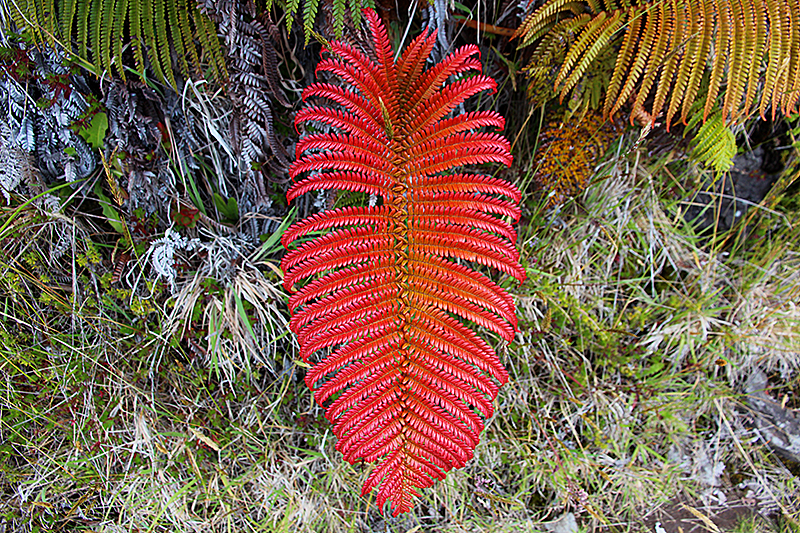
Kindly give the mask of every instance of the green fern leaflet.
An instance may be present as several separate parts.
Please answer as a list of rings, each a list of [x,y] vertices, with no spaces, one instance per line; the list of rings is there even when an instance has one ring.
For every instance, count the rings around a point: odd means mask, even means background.
[[[122,55],[125,35],[129,35],[135,71],[143,74],[149,65],[159,80],[175,86],[175,69],[186,76],[201,75],[200,57],[205,52],[211,77],[219,81],[227,78],[223,52],[218,40],[215,27],[199,9],[194,0],[17,0],[9,4],[12,17],[18,28],[28,28],[36,41],[53,45],[58,44],[75,53],[92,65],[97,73],[115,72],[125,79],[128,68],[123,64]],[[179,59],[179,65],[172,65],[173,49]]]

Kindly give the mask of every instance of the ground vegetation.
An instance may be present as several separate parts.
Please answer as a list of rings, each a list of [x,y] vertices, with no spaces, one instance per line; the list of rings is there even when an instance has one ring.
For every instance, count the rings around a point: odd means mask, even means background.
[[[800,461],[800,219],[796,77],[799,29],[794,11],[782,19],[782,2],[697,1],[681,20],[678,2],[595,2],[461,3],[257,2],[187,2],[71,0],[40,2],[0,2],[0,428],[0,530],[7,531],[669,531],[798,531]],[[394,518],[359,489],[368,471],[342,460],[325,414],[304,382],[309,369],[289,328],[289,297],[283,288],[281,237],[294,221],[320,212],[369,204],[368,191],[312,190],[287,203],[291,157],[301,137],[294,125],[303,89],[313,84],[320,51],[338,37],[371,55],[361,8],[375,6],[395,51],[428,29],[436,31],[431,63],[466,43],[478,47],[483,73],[497,81],[496,93],[475,95],[454,112],[479,111],[502,115],[514,163],[507,169],[484,163],[480,170],[521,190],[517,245],[526,282],[496,278],[514,299],[519,330],[509,342],[489,337],[508,374],[469,463],[420,493],[410,511]],[[642,73],[622,72],[618,58],[637,47],[633,24],[658,54],[642,52]],[[702,98],[668,93],[670,75],[687,82]],[[742,53],[737,33],[752,33],[764,57]],[[646,26],[672,27],[663,39],[646,38]]]

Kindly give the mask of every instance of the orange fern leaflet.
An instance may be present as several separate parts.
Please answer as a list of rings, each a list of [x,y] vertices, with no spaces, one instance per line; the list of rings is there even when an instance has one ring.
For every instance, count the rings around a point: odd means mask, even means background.
[[[386,32],[373,10],[365,12],[373,35],[377,63],[349,44],[333,42],[317,69],[338,75],[348,88],[319,82],[306,89],[304,98],[325,98],[338,107],[308,106],[299,112],[295,122],[323,123],[341,133],[311,133],[297,144],[298,159],[289,170],[293,179],[300,177],[288,192],[289,201],[311,190],[334,189],[372,193],[381,199],[380,206],[338,208],[308,218],[292,226],[282,238],[285,246],[300,238],[306,240],[282,260],[286,289],[302,286],[290,299],[292,330],[297,334],[305,361],[319,351],[321,360],[305,376],[338,436],[337,447],[348,461],[378,462],[363,486],[364,495],[377,486],[380,507],[390,500],[394,514],[411,510],[417,491],[470,460],[501,383],[507,380],[506,372],[490,345],[462,322],[468,322],[511,340],[517,327],[513,298],[483,274],[466,266],[471,263],[493,268],[523,281],[525,274],[515,248],[516,234],[510,222],[518,220],[520,193],[514,186],[489,176],[455,171],[455,167],[491,162],[511,164],[508,140],[495,133],[478,131],[483,127],[503,128],[504,119],[495,112],[484,111],[453,115],[453,110],[472,95],[497,88],[494,81],[481,73],[477,46],[464,46],[430,69],[423,68],[436,40],[433,32],[419,36],[395,63]]]

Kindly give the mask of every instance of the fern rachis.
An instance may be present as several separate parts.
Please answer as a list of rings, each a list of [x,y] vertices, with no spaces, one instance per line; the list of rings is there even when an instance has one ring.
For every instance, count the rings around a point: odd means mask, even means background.
[[[493,112],[481,111],[451,116],[454,108],[474,94],[496,88],[492,79],[481,75],[476,46],[463,47],[427,71],[422,68],[436,40],[432,34],[420,35],[395,62],[385,29],[372,10],[364,12],[373,34],[377,62],[352,46],[335,41],[317,68],[337,75],[355,90],[319,82],[306,89],[304,100],[325,98],[339,107],[312,105],[298,112],[297,123],[319,122],[337,129],[339,133],[310,133],[297,144],[298,156],[289,173],[299,179],[287,193],[290,200],[314,189],[340,189],[375,194],[382,199],[381,206],[340,208],[314,215],[290,228],[283,237],[284,245],[326,231],[292,250],[283,260],[285,287],[299,289],[290,299],[291,328],[297,333],[303,358],[320,358],[305,377],[318,402],[327,404],[327,415],[339,440],[337,447],[348,461],[378,461],[364,485],[364,493],[377,486],[379,506],[390,500],[395,513],[411,510],[415,493],[470,459],[499,387],[508,377],[491,346],[463,322],[473,323],[510,341],[517,326],[513,299],[485,275],[467,266],[471,263],[499,270],[521,280],[525,278],[514,244],[517,237],[509,221],[519,218],[519,191],[503,180],[451,169],[472,163],[511,163],[508,141],[496,133],[476,131],[484,127],[503,127],[503,118]],[[448,79],[471,71],[479,73],[448,83]]]

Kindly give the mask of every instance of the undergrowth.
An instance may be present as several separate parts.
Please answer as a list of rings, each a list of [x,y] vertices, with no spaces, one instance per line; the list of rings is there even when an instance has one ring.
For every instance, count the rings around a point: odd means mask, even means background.
[[[768,397],[787,410],[800,409],[800,243],[796,147],[786,147],[788,167],[765,200],[747,210],[728,231],[715,226],[700,231],[685,214],[701,202],[701,185],[715,177],[674,150],[662,156],[620,130],[595,165],[585,164],[559,203],[532,187],[538,168],[526,168],[536,154],[515,152],[524,205],[519,244],[529,281],[515,289],[521,333],[498,350],[510,376],[471,462],[422,494],[414,513],[387,519],[358,490],[364,471],[339,459],[330,427],[303,381],[305,370],[288,331],[286,297],[280,290],[279,237],[296,214],[369,201],[364,195],[317,195],[286,209],[281,182],[259,182],[267,172],[244,165],[225,135],[232,129],[230,100],[204,82],[187,81],[182,96],[160,87],[118,88],[116,105],[143,123],[138,146],[115,145],[84,116],[83,136],[93,139],[92,154],[105,164],[69,183],[20,163],[24,176],[0,201],[0,531],[267,531],[487,531],[542,531],[566,513],[574,513],[582,530],[651,531],[658,509],[679,501],[704,514],[737,498],[775,522],[742,522],[741,530],[798,531],[798,464],[779,458],[754,420],[752,378],[763,375]],[[158,102],[173,115],[141,117],[147,110],[136,102]],[[722,194],[701,207],[719,219]],[[111,111],[94,102],[89,113],[110,115]],[[125,185],[141,204],[121,196]],[[129,186],[138,172],[140,190]]]
[[[748,236],[722,235],[714,242],[702,241],[680,215],[681,201],[670,197],[670,166],[642,164],[638,153],[617,144],[584,193],[555,210],[530,194],[521,240],[529,280],[517,291],[522,332],[503,350],[512,381],[499,397],[499,405],[472,463],[425,493],[414,514],[386,521],[356,490],[361,470],[337,459],[329,427],[302,381],[303,365],[290,358],[274,366],[276,354],[256,361],[269,345],[254,345],[247,325],[275,319],[274,331],[286,330],[275,314],[254,307],[278,279],[275,271],[245,260],[226,278],[201,261],[177,279],[180,288],[172,298],[164,281],[134,288],[135,273],[112,282],[114,251],[97,226],[79,217],[50,213],[17,197],[3,210],[2,297],[2,501],[0,515],[7,530],[200,531],[402,531],[418,526],[434,531],[535,531],[570,510],[587,526],[623,531],[645,528],[649,510],[679,497],[718,506],[736,490],[791,521],[799,492],[796,479],[768,449],[741,415],[748,402],[742,388],[751,369],[759,368],[773,376],[777,394],[797,391],[798,313],[797,215],[763,210],[751,218]],[[68,253],[59,254],[56,235],[69,235]]]

